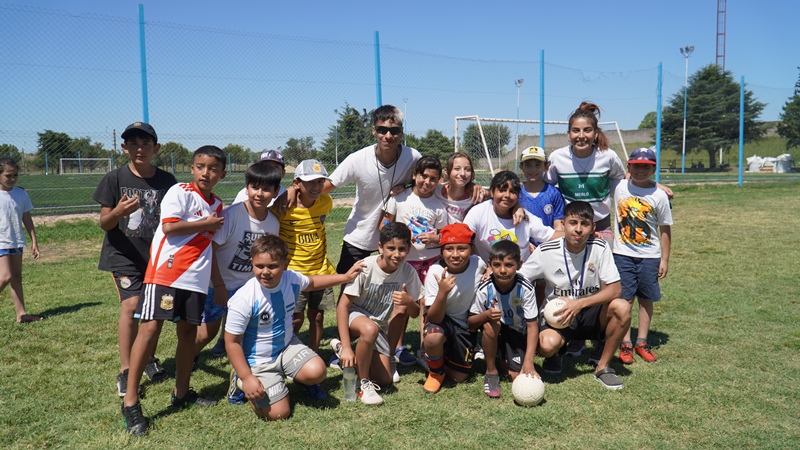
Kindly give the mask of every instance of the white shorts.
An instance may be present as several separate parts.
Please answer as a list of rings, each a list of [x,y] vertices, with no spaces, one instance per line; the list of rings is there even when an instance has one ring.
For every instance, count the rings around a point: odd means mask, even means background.
[[[289,344],[275,361],[263,363],[251,367],[251,371],[261,382],[266,392],[264,398],[252,402],[256,408],[265,408],[289,395],[285,382],[286,377],[294,378],[306,363],[318,354],[302,343],[295,335]]]

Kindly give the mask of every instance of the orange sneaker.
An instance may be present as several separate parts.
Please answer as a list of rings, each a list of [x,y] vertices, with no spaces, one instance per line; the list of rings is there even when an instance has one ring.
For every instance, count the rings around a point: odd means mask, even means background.
[[[657,360],[656,355],[652,351],[649,345],[645,342],[635,345],[635,351],[641,358],[647,362],[653,362]]]
[[[427,379],[423,386],[424,391],[427,393],[435,393],[440,390],[445,377],[445,374],[440,374],[433,372],[429,372]]]
[[[624,364],[632,364],[634,361],[633,353],[634,354],[633,346],[629,343],[624,343],[620,345],[619,356],[620,361]]]

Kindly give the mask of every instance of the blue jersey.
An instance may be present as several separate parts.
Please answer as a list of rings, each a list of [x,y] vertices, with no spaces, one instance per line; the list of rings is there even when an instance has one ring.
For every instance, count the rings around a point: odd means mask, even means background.
[[[553,228],[554,221],[563,219],[564,201],[560,191],[553,185],[546,183],[544,188],[535,198],[523,188],[518,198],[518,202],[521,207],[535,216],[541,219],[544,225]],[[538,246],[541,243],[535,241],[531,237],[531,243]]]
[[[306,276],[290,270],[283,271],[281,280],[277,287],[270,289],[263,287],[256,278],[252,278],[239,289],[228,302],[228,314],[225,327],[226,332],[236,335],[243,335],[242,346],[244,354],[250,367],[265,362],[275,361],[289,344],[294,335],[292,323],[297,298],[300,292],[308,287],[309,281]]]

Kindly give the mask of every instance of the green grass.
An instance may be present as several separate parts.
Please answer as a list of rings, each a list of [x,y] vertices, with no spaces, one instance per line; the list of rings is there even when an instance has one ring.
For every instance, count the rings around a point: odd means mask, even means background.
[[[308,400],[300,388],[290,384],[295,415],[283,423],[261,423],[247,406],[221,404],[213,408],[172,411],[167,407],[171,383],[145,384],[144,412],[155,419],[155,427],[145,439],[124,435],[114,383],[118,365],[116,345],[117,300],[108,274],[96,270],[99,242],[96,232],[88,232],[68,242],[49,242],[44,236],[58,230],[41,228],[43,261],[33,262],[26,253],[24,278],[29,312],[47,314],[46,322],[16,326],[8,291],[0,295],[0,448],[117,448],[125,446],[144,448],[551,448],[800,448],[798,421],[800,374],[800,295],[796,229],[800,228],[800,182],[746,184],[743,188],[729,185],[677,186],[674,207],[673,248],[669,275],[662,285],[664,300],[656,304],[651,340],[660,361],[625,366],[612,362],[626,385],[620,392],[607,391],[594,381],[585,355],[576,361],[566,358],[563,376],[546,376],[546,402],[529,410],[512,404],[509,382],[502,382],[503,396],[498,402],[484,398],[479,375],[460,386],[448,385],[436,396],[422,394],[423,372],[401,369],[402,382],[384,395],[386,402],[380,409],[341,402],[341,373],[331,369],[323,386],[332,397],[318,405]],[[209,360],[203,355],[191,383],[200,393],[223,399],[229,366],[226,360]],[[175,326],[165,324],[158,352],[168,370],[174,370]],[[342,223],[329,223],[330,257],[336,263]],[[334,315],[328,313],[321,354],[326,360],[330,353],[325,344],[336,335]],[[416,321],[411,323],[408,341],[418,343]]]

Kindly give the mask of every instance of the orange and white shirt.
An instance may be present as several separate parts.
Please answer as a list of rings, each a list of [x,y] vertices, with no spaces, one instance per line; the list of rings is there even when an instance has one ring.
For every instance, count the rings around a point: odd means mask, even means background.
[[[204,220],[214,212],[219,217],[223,208],[222,200],[213,193],[208,201],[199,191],[194,183],[179,183],[170,188],[165,195],[161,204],[161,222],[157,228],[151,245],[149,262],[146,270],[144,282],[207,294],[211,272],[213,231],[205,231],[192,234],[167,236],[163,233],[163,224],[182,221],[193,222]]]

